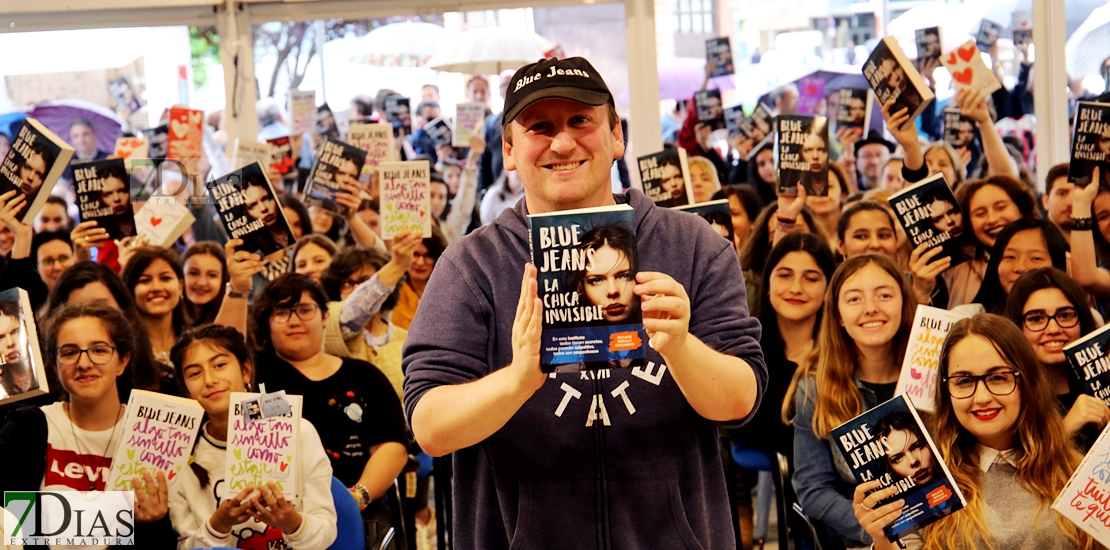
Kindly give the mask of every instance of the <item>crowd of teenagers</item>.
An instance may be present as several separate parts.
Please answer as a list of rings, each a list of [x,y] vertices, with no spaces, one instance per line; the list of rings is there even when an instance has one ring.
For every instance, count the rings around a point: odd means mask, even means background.
[[[918,303],[960,312],[940,353],[935,413],[926,417],[929,433],[967,500],[967,508],[899,541],[910,548],[1100,548],[1098,543],[1049,508],[1110,417],[1110,407],[1082,391],[1062,348],[1104,325],[1110,303],[1110,186],[1069,184],[1066,164],[1050,169],[1039,199],[1029,166],[997,132],[992,97],[962,89],[953,101],[977,127],[965,150],[925,139],[907,113],[882,106],[887,135],[839,132],[825,196],[777,196],[772,143],[738,139],[721,152],[691,108],[670,145],[686,148],[695,200],[728,199],[734,238],[729,244],[697,219],[655,207],[635,188],[614,199],[609,190],[609,157],[623,156],[622,129],[603,81],[533,90],[509,85],[558,62],[549,60],[501,78],[506,114],[491,114],[462,160],[449,148],[429,147],[421,132],[397,139],[400,156],[431,160],[432,237],[407,231],[384,241],[378,234],[378,192],[373,179],[337,195],[349,215],[305,208],[296,183],[270,172],[295,238],[280,260],[235,250],[243,241],[224,236],[211,203],[189,203],[198,221],[170,247],[153,247],[129,238],[113,243],[95,222],[72,220],[64,179],[31,226],[18,220],[26,199],[14,192],[0,195],[0,289],[26,289],[36,313],[51,393],[1,408],[0,491],[104,490],[130,391],[140,389],[196,399],[206,415],[187,470],[172,491],[162,476],[134,480],[138,544],[148,548],[251,547],[326,549],[338,534],[331,480],[337,477],[363,512],[367,548],[375,548],[390,521],[382,497],[422,449],[435,456],[455,452],[456,546],[468,548],[547,548],[582,540],[603,547],[718,547],[738,521],[741,546],[751,547],[753,471],[725,478],[716,445],[745,447],[788,457],[791,499],[848,548],[891,548],[882,529],[900,515],[901,501],[875,507],[894,490],[857,482],[829,439],[831,430],[894,396]],[[663,273],[635,275],[655,362],[645,367],[547,378],[518,365],[538,331],[535,268],[514,263],[528,253],[524,214],[584,203],[566,199],[580,188],[633,206],[640,218],[640,262]],[[271,483],[221,499],[232,392],[257,391],[260,385],[304,397],[291,499]],[[955,266],[926,245],[913,249],[886,198],[934,173],[943,173],[958,201],[933,210],[933,222],[967,229],[953,234],[970,260]],[[589,401],[611,400],[585,426],[615,426],[609,432],[536,431]],[[28,390],[29,372],[17,362],[0,365],[0,384],[8,395]],[[311,167],[315,143],[332,132],[324,106],[318,133],[304,135],[299,162]],[[375,98],[355,97],[351,110],[364,120],[379,120],[386,89]],[[261,133],[280,132],[284,117],[275,103],[262,103],[259,108]],[[714,523],[725,490],[740,502],[740,515],[724,526]],[[633,404],[626,388],[636,380],[670,392]],[[415,113],[425,121],[440,116],[433,85]],[[542,164],[567,152],[590,175]],[[477,77],[467,83],[468,99],[486,101],[489,83]],[[778,94],[775,109],[788,115],[798,100],[788,89]],[[930,469],[909,444],[904,458],[911,468]],[[204,195],[189,187],[219,174],[185,178],[183,195]],[[613,531],[579,530],[569,518],[586,519]],[[432,521],[424,495],[416,513],[422,526]],[[697,378],[692,365],[715,370],[713,379]],[[625,408],[638,422],[615,427]],[[83,135],[93,127],[77,119],[70,130]],[[548,467],[576,463],[573,476]],[[75,161],[100,154],[79,149]],[[744,386],[743,397],[721,394]]]

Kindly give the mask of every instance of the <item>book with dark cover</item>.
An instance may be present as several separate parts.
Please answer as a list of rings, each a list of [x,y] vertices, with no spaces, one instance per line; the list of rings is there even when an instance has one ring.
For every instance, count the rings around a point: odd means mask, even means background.
[[[765,139],[773,133],[773,123],[775,116],[773,112],[765,105],[760,103],[748,118],[741,123],[740,128],[740,132],[746,137],[752,141],[753,145],[762,143]]]
[[[399,135],[399,130],[404,130],[406,135],[411,134],[411,115],[410,98],[399,96],[390,96],[385,99],[386,121],[392,124],[395,136]]]
[[[944,141],[957,150],[967,146],[975,139],[976,133],[976,127],[974,121],[967,117],[962,115],[958,107],[946,107],[943,112],[944,120]]]
[[[944,251],[936,256],[932,261],[937,261],[945,257],[952,257],[952,267],[968,259],[961,249],[959,237],[964,233],[964,216],[949,185],[941,173],[935,173],[915,184],[909,185],[888,198],[888,202],[895,211],[898,222],[902,225],[909,240],[911,250],[927,243],[930,249],[943,246]]]
[[[271,164],[281,176],[283,180],[296,178],[299,174],[295,161],[291,142],[289,136],[285,136],[266,140],[272,146],[271,153]]]
[[[442,145],[452,146],[452,131],[451,124],[442,117],[438,117],[424,125],[423,129],[433,140],[437,146]]]
[[[1063,351],[1074,372],[1083,392],[1110,404],[1110,325],[1106,325],[1064,347]]]
[[[74,149],[34,118],[26,118],[13,137],[10,150],[0,162],[0,194],[14,190],[26,196],[26,204],[17,215],[22,223],[31,224],[43,206],[52,189],[64,172],[74,154]]]
[[[142,108],[145,104],[138,96],[133,87],[125,76],[120,76],[108,84],[109,90],[115,100],[119,106],[126,106],[130,112],[134,113]]]
[[[694,97],[696,113],[698,122],[706,124],[714,130],[726,128],[723,108],[720,91],[716,89],[712,90],[705,90],[697,92]]]
[[[873,506],[878,507],[900,499],[905,501],[901,515],[883,529],[889,540],[894,541],[903,535],[928,525],[961,509],[966,505],[966,501],[909,398],[899,395],[832,430],[829,435],[834,447],[839,450],[857,482],[880,481],[880,489],[897,486],[897,493]]]
[[[942,53],[939,27],[928,27],[915,30],[915,36],[917,48],[917,67],[920,68],[921,61],[928,58],[931,58],[939,60]]]
[[[346,192],[340,190],[341,183],[349,183],[357,186],[362,168],[365,163],[367,152],[343,142],[327,138],[322,143],[304,192],[304,204],[313,205],[341,215],[347,215],[347,208],[336,201],[336,194]]]
[[[1110,183],[1110,104],[1082,101],[1077,104],[1068,175],[1068,181],[1079,186],[1085,186],[1091,182],[1093,170],[1097,165],[1100,169],[1100,178],[1103,185]]]
[[[735,137],[741,135],[741,126],[747,118],[744,112],[742,105],[735,105],[724,108],[724,114],[729,137]]]
[[[708,74],[711,78],[734,74],[734,65],[730,42],[730,37],[725,37],[713,38],[706,40],[706,51],[707,63],[712,71]]]
[[[906,107],[910,116],[906,124],[913,124],[915,119],[926,109],[935,96],[913,64],[904,53],[894,37],[886,36],[878,43],[864,64],[863,73],[869,84],[874,91],[879,104],[883,105],[893,98],[895,103],[891,112],[896,113]]]
[[[671,148],[657,153],[637,158],[644,194],[653,200],[657,206],[666,207],[673,207],[693,204],[694,202],[686,151],[681,148]]]
[[[779,194],[790,196],[797,194],[797,185],[803,185],[807,196],[827,196],[829,189],[828,183],[829,137],[827,116],[781,115],[775,118],[776,137],[775,146],[775,155]]]
[[[975,40],[978,47],[982,50],[988,49],[996,44],[1001,34],[1003,28],[1001,24],[984,18],[981,22],[980,27]]]
[[[703,219],[719,234],[730,242],[733,242],[734,236],[734,232],[728,199],[720,199],[712,201],[676,207],[674,209],[692,213],[697,215]]]
[[[1013,41],[1015,46],[1020,46],[1034,43],[1033,42],[1033,31],[1030,27],[1029,29],[1013,29]]]
[[[34,313],[27,291],[20,288],[14,288],[0,292],[0,365],[0,406],[50,393],[45,364],[42,357]]]
[[[639,298],[633,291],[638,265],[635,214],[628,204],[558,212],[529,216],[531,258],[538,271],[539,296],[544,303],[540,353],[540,362],[544,372],[574,372],[644,365],[648,339],[643,324]]]
[[[865,135],[870,124],[874,102],[871,89],[861,88],[846,88],[839,89],[839,103],[836,128],[837,132],[846,128],[853,130],[861,137]]]
[[[130,195],[130,178],[124,159],[106,159],[73,164],[75,189],[81,222],[96,221],[98,228],[106,229],[110,239],[117,240],[136,235],[137,230]]]
[[[153,128],[143,130],[143,133],[149,145],[148,153],[150,158],[156,161],[160,161],[166,159],[168,139],[168,124],[164,124]]]
[[[209,182],[207,188],[216,205],[219,218],[230,239],[243,239],[244,243],[236,249],[254,253],[266,257],[283,251],[295,241],[289,224],[276,198],[276,194],[262,165],[256,162]]]

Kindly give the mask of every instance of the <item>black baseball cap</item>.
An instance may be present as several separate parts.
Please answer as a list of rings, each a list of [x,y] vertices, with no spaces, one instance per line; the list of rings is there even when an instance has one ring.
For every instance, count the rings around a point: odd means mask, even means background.
[[[550,98],[562,98],[593,106],[599,106],[613,101],[613,96],[600,75],[588,61],[580,56],[566,59],[542,59],[535,63],[524,66],[515,73],[510,81],[504,105],[503,124],[508,124],[527,107],[539,100]]]

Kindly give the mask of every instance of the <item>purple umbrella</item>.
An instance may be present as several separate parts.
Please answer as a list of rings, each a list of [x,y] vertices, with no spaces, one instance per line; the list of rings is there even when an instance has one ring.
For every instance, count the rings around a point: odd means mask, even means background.
[[[102,151],[113,152],[115,148],[115,141],[124,122],[110,109],[88,101],[72,99],[41,102],[35,105],[27,112],[28,116],[35,118],[68,143],[69,139],[69,126],[75,119],[84,118],[92,122],[93,128],[97,135],[97,149]]]
[[[680,57],[672,57],[658,60],[658,72],[660,91],[659,100],[690,100],[698,90],[705,77],[706,58]],[[732,90],[736,87],[731,75],[710,79],[706,89]],[[627,104],[630,100],[630,92],[626,89],[619,99],[622,104]]]

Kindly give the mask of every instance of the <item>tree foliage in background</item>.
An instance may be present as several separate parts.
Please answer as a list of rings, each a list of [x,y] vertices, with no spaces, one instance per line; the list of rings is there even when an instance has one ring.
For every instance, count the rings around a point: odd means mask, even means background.
[[[303,80],[310,61],[317,55],[322,54],[317,49],[315,21],[305,22],[277,22],[254,26],[252,30],[256,58],[261,58],[265,53],[272,52],[275,56],[275,64],[264,97],[273,97],[275,92],[279,76],[282,72],[287,75],[289,89],[298,88]],[[397,16],[368,20],[355,20],[335,19],[325,21],[325,41],[342,38],[349,35],[360,37],[383,25],[407,21],[417,21],[443,25],[443,18],[440,13],[420,16]]]
[[[190,26],[190,38],[191,62],[192,65],[194,85],[198,88],[204,87],[208,80],[207,71],[208,67],[220,64],[219,53],[219,35],[215,26],[208,26],[202,27]]]

